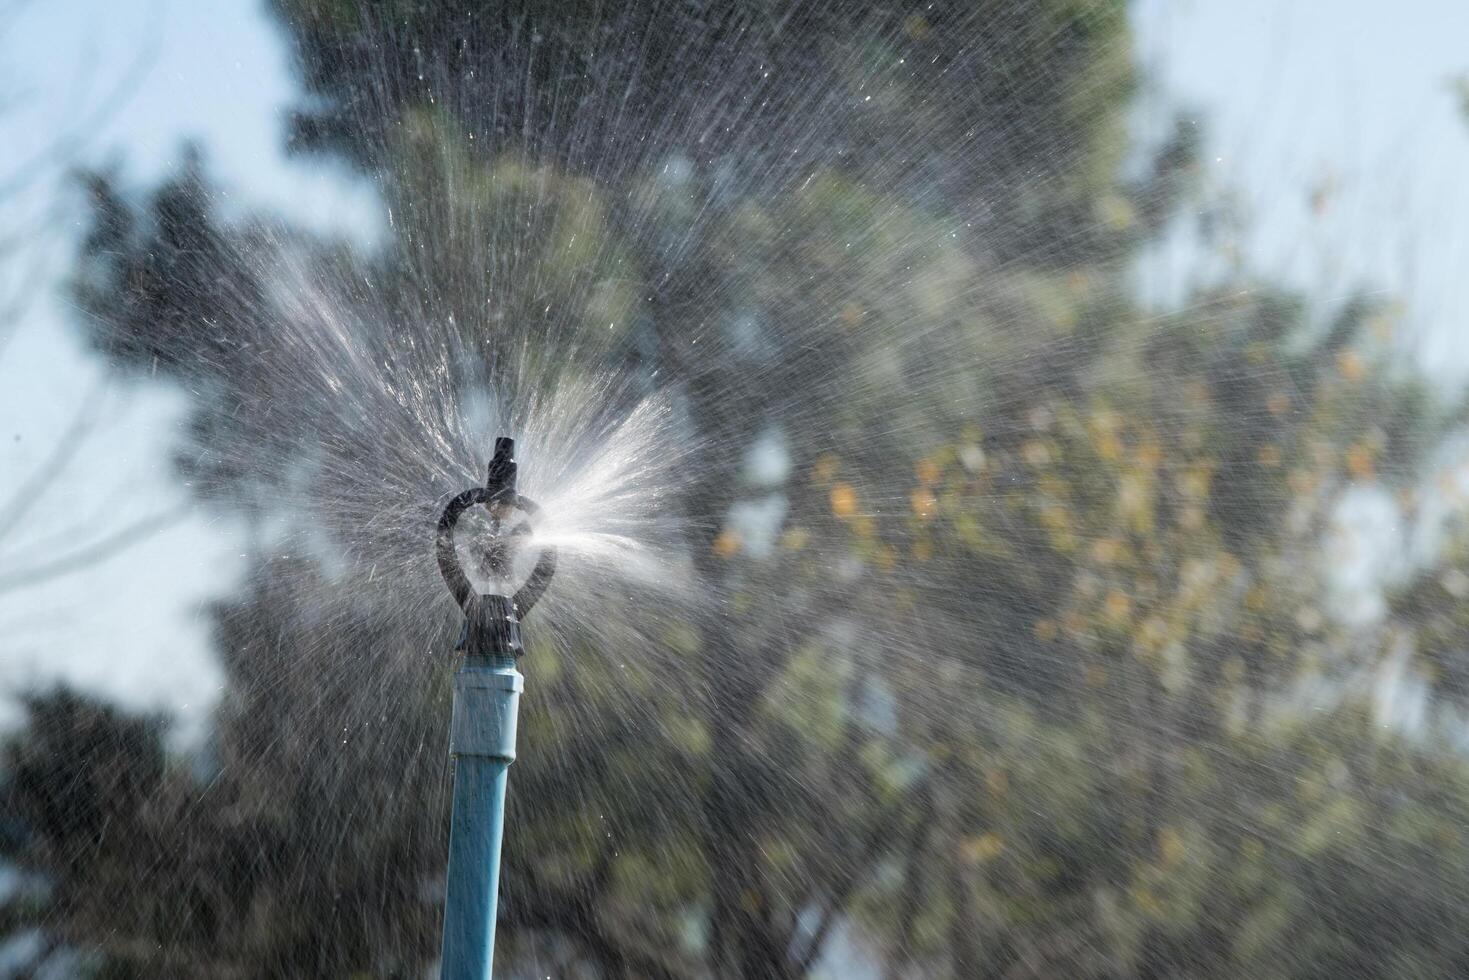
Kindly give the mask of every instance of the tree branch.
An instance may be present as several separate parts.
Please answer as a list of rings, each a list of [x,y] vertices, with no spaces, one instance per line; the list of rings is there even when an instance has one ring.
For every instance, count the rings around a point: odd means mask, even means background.
[[[190,507],[185,505],[140,520],[98,540],[55,558],[12,573],[0,575],[0,594],[35,586],[108,559],[150,535],[179,522],[189,513]]]
[[[839,878],[831,896],[821,914],[821,919],[802,952],[791,960],[793,976],[805,976],[813,966],[840,911],[844,908],[857,888],[868,876],[880,855],[889,848],[895,837],[894,831],[900,815],[907,808],[895,803],[884,814],[868,835],[858,860],[844,864],[845,874]],[[914,796],[920,799],[925,790],[922,783],[914,790]]]
[[[0,512],[0,541],[4,540],[42,497],[46,489],[65,469],[80,450],[96,422],[97,409],[105,387],[99,384],[92,387],[48,456],[25,481],[7,500]]]
[[[9,197],[23,190],[40,176],[54,171],[52,164],[71,159],[101,130],[102,124],[128,103],[136,93],[156,58],[162,34],[155,26],[161,19],[161,6],[154,3],[155,29],[149,32],[147,46],[141,50],[113,86],[98,103],[81,115],[81,119],[11,170],[0,175],[0,198]]]

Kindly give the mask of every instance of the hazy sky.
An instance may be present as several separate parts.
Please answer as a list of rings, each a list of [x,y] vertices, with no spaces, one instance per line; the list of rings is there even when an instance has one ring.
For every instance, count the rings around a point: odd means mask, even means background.
[[[0,118],[0,188],[58,140],[80,139],[79,159],[92,164],[118,164],[125,179],[146,186],[176,161],[183,138],[197,138],[226,191],[241,208],[262,204],[316,227],[373,228],[370,195],[329,170],[287,161],[281,152],[281,109],[294,93],[283,43],[254,0],[49,0],[31,5],[0,39],[0,92],[17,97]],[[195,724],[212,703],[221,679],[209,653],[205,602],[226,593],[242,567],[236,530],[201,513],[94,569],[37,587],[0,595],[0,725],[11,718],[3,692],[58,677],[117,693],[131,703],[179,711]],[[82,525],[100,533],[110,525],[164,511],[188,499],[170,472],[169,456],[184,405],[183,398],[152,385],[111,383],[100,422],[77,459],[17,533],[0,540],[0,571],[22,568],[54,552],[57,531]],[[0,352],[0,501],[4,501],[47,456],[77,408],[106,377],[95,358],[85,352],[69,319],[58,280],[75,237],[76,207],[57,218],[42,211],[62,191],[56,179],[28,185],[0,216],[4,228],[39,218],[53,241],[37,245],[50,259],[41,296],[16,334]],[[121,86],[125,102],[109,110],[109,96]],[[87,125],[100,109],[102,125]]]
[[[1367,287],[1404,302],[1398,340],[1415,348],[1421,366],[1441,379],[1462,382],[1469,376],[1469,340],[1462,324],[1469,284],[1463,272],[1469,253],[1469,119],[1464,113],[1452,80],[1469,74],[1469,4],[1458,0],[1142,0],[1134,5],[1135,32],[1142,62],[1174,105],[1194,106],[1207,140],[1208,185],[1232,192],[1250,221],[1243,244],[1252,264],[1274,277],[1283,274],[1320,299]],[[1144,277],[1151,289],[1165,292],[1184,279],[1195,259],[1178,246],[1173,259],[1145,266]],[[1324,214],[1310,207],[1314,191],[1323,191]]]
[[[1469,5],[1459,0],[1407,0],[1394,4],[1356,0],[1141,0],[1133,6],[1141,59],[1161,94],[1140,111],[1141,123],[1155,127],[1179,106],[1192,108],[1208,136],[1208,184],[1235,193],[1250,221],[1244,243],[1250,263],[1327,297],[1367,287],[1402,299],[1401,334],[1424,365],[1445,379],[1469,377],[1469,338],[1461,321],[1469,280],[1469,131],[1459,114],[1449,79],[1469,69]],[[275,208],[297,221],[371,237],[376,228],[369,192],[336,173],[282,158],[281,110],[294,92],[283,44],[254,0],[48,0],[32,6],[0,36],[0,93],[17,96],[0,115],[0,189],[57,138],[81,137],[81,160],[119,163],[127,179],[145,185],[167,169],[185,137],[197,138],[234,204]],[[0,693],[60,676],[117,694],[132,703],[177,710],[197,724],[219,688],[201,605],[226,592],[241,570],[235,529],[198,515],[97,568],[36,588],[0,595]],[[57,283],[75,228],[75,208],[58,219],[43,212],[60,188],[50,178],[25,186],[0,221],[38,220],[37,253],[54,259],[38,280],[46,291],[0,355],[0,503],[47,454],[75,408],[104,377],[74,336]],[[78,458],[19,533],[0,539],[0,574],[44,557],[78,518],[97,529],[186,501],[167,464],[183,401],[153,386],[112,384],[103,419]],[[1198,264],[1178,242],[1160,248],[1138,275],[1150,295],[1174,295]],[[141,58],[141,74],[126,103],[92,126],[87,117]],[[1316,190],[1325,191],[1324,215],[1308,205]]]

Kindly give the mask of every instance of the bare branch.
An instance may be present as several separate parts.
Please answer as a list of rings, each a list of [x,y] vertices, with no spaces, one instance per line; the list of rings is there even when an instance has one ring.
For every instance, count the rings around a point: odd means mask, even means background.
[[[0,543],[15,529],[45,493],[47,489],[66,468],[80,450],[97,421],[98,408],[105,391],[105,385],[96,384],[90,390],[46,458],[0,508]]]
[[[108,93],[76,123],[0,178],[0,198],[5,198],[22,190],[42,175],[54,172],[54,166],[74,158],[101,127],[102,123],[128,103],[138,89],[157,56],[162,32],[155,29],[148,34],[149,42],[137,55]],[[155,3],[154,21],[161,19],[161,8]]]
[[[0,594],[12,592],[39,585],[62,576],[105,561],[151,535],[181,521],[192,510],[187,504],[180,507],[141,519],[109,535],[55,558],[12,573],[0,575]]]
[[[897,831],[900,816],[910,808],[894,802],[871,830],[857,860],[846,863],[844,872],[839,878],[821,914],[821,918],[802,951],[791,956],[792,976],[805,976],[810,972],[822,950],[831,929],[857,889],[875,869],[882,855],[895,846],[899,838]],[[921,828],[916,828],[915,833],[921,832]]]

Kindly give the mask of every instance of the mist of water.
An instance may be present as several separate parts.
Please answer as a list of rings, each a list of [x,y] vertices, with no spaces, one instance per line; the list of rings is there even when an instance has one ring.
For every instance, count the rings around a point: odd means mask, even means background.
[[[986,4],[919,11],[834,2],[802,5],[615,4],[552,31],[530,14],[481,23],[458,6],[446,49],[397,43],[416,29],[411,12],[320,14],[349,18],[337,60],[311,64],[295,135],[307,150],[338,153],[374,180],[386,229],[378,246],[300,236],[278,215],[229,224],[201,269],[158,277],[210,311],[164,351],[202,406],[180,462],[201,496],[249,523],[259,556],[258,606],[305,610],[304,649],[277,650],[277,619],[239,615],[224,640],[240,688],[221,714],[235,732],[271,691],[320,686],[343,736],[310,830],[325,835],[358,793],[421,834],[422,811],[443,812],[423,759],[442,759],[443,672],[459,621],[433,563],[433,528],[447,500],[482,482],[496,436],[515,438],[520,491],[539,505],[519,566],[556,547],[557,578],[528,620],[526,753],[516,790],[560,809],[525,817],[507,878],[535,897],[584,885],[627,854],[629,899],[596,913],[629,935],[671,907],[648,946],[699,963],[729,918],[788,941],[791,962],[862,952],[860,936],[829,944],[831,923],[880,923],[890,959],[966,975],[976,931],[1035,975],[1183,975],[1210,942],[1168,947],[1169,912],[1209,919],[1212,883],[1284,882],[1291,896],[1241,900],[1238,966],[1292,953],[1253,913],[1333,900],[1312,870],[1266,867],[1327,852],[1347,817],[1387,836],[1397,790],[1419,788],[1410,768],[1386,763],[1364,737],[1321,765],[1304,718],[1357,698],[1393,644],[1330,611],[1332,570],[1321,541],[1354,484],[1406,494],[1437,420],[1359,349],[1351,318],[1322,325],[1248,275],[1165,313],[1144,309],[1129,288],[1130,263],[1185,199],[1191,142],[1135,138],[1132,61],[1119,5]],[[246,742],[226,774],[258,795],[275,747]],[[416,786],[428,798],[380,803],[373,779]],[[1389,895],[1408,877],[1393,859],[1364,875]],[[282,713],[312,733],[320,703],[305,696]],[[470,569],[484,528],[469,517],[461,545]],[[1024,947],[1034,909],[1055,949]],[[1430,908],[1461,894],[1452,880],[1430,889]],[[349,99],[320,80],[349,73]],[[289,880],[313,881],[314,851]]]

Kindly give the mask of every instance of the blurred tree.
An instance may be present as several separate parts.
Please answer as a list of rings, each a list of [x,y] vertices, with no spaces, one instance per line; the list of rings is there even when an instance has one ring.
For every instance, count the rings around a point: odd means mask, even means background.
[[[1139,318],[1090,364],[1073,396],[1040,393],[1023,415],[1029,427],[1007,438],[979,434],[917,463],[910,518],[872,531],[911,563],[937,563],[964,585],[937,600],[956,621],[986,582],[1004,582],[984,636],[1005,652],[1003,661],[976,643],[970,702],[951,718],[924,708],[932,694],[919,683],[899,690],[916,701],[907,718],[933,721],[920,746],[935,763],[929,793],[948,793],[947,820],[924,827],[904,872],[876,891],[874,928],[891,928],[915,962],[965,975],[1209,975],[1453,975],[1464,963],[1458,940],[1367,929],[1356,919],[1400,886],[1394,868],[1410,866],[1428,824],[1449,844],[1462,802],[1462,763],[1439,742],[1408,746],[1373,731],[1350,692],[1383,653],[1377,636],[1353,636],[1324,609],[1334,587],[1320,551],[1342,493],[1354,485],[1411,486],[1441,425],[1420,385],[1368,367],[1361,345],[1374,317],[1354,306],[1326,332],[1311,331],[1298,306],[1270,294],[1215,296],[1206,333],[1196,329],[1198,311],[1162,324]],[[1326,823],[1395,857],[1371,864],[1321,846]],[[1267,882],[1218,847],[1245,847],[1250,863],[1277,848],[1301,861]],[[1441,910],[1463,902],[1466,881],[1441,875],[1416,899]],[[1346,702],[1319,728],[1300,721],[1307,704]],[[1005,674],[1010,663],[1038,672],[1051,683],[1018,687]],[[1399,767],[1436,769],[1436,783],[1413,790]],[[935,597],[915,592],[911,616],[932,618]],[[1342,918],[1319,925],[1310,910],[1325,905]],[[1294,787],[1280,774],[1338,791]],[[1416,816],[1399,821],[1394,798]]]
[[[606,254],[615,235],[632,250],[611,272],[650,284],[648,296],[609,320],[649,322],[655,343],[641,355],[688,397],[697,443],[719,448],[697,462],[684,508],[706,535],[694,549],[709,593],[732,595],[751,572],[729,563],[724,516],[743,495],[738,451],[777,423],[801,460],[824,405],[801,404],[792,393],[850,389],[872,357],[871,340],[835,346],[831,333],[868,295],[894,317],[924,312],[923,283],[885,298],[913,262],[937,261],[946,341],[961,333],[954,298],[976,265],[924,215],[986,213],[984,226],[955,225],[995,263],[1061,264],[1084,252],[1119,255],[1126,229],[1093,220],[1098,194],[1125,194],[1115,175],[1129,73],[1122,6],[1050,4],[972,12],[873,8],[852,24],[850,8],[765,11],[782,29],[751,31],[762,15],[728,4],[686,8],[636,5],[606,16],[564,4],[502,11],[485,27],[476,8],[456,4],[281,8],[322,111],[299,117],[296,140],[304,149],[339,150],[380,176],[398,227],[398,252],[376,270],[420,317],[481,308],[487,218],[519,210],[502,196],[529,179],[533,206],[561,181],[587,180],[587,189],[633,187],[631,198],[611,193],[608,228],[584,234],[592,254]],[[869,839],[872,863],[896,814],[865,812],[874,777],[856,756],[864,736],[855,718],[844,718],[836,756],[763,706],[798,651],[816,644],[827,620],[800,595],[763,605],[760,628],[706,630],[695,645],[709,773],[697,823],[699,876],[710,891],[708,957],[718,972],[778,976],[808,970],[820,944],[800,933],[803,914],[831,922],[859,876],[841,838]],[[251,480],[273,481],[280,473],[238,473],[239,446],[277,439],[291,423],[257,394],[269,389],[248,322],[261,300],[243,246],[211,222],[193,162],[178,179],[160,191],[141,224],[103,179],[94,184],[100,210],[80,293],[99,324],[98,342],[122,361],[176,373],[207,387],[189,465],[224,463],[224,470],[195,475],[203,491],[226,486],[235,499],[251,499]],[[814,332],[809,355],[753,364],[716,333],[700,352],[685,339],[764,293],[753,315]],[[852,265],[832,255],[829,283],[784,314],[782,263],[805,261],[866,223],[892,224]],[[748,74],[765,80],[722,129],[707,92],[717,81]],[[559,300],[587,279],[571,255],[523,274]],[[594,113],[560,125],[546,113],[614,98],[625,114],[610,128]],[[685,154],[702,164],[687,183],[648,182],[650,167]],[[631,32],[650,41],[643,58],[628,61],[598,39]],[[840,446],[855,450],[871,428],[854,402]],[[860,458],[892,471],[899,428]],[[817,167],[838,169],[812,185],[808,159],[788,160],[792,138],[812,148]],[[738,194],[722,205],[720,184],[754,180],[765,188],[748,204]],[[963,157],[941,159],[912,145],[914,126]],[[505,151],[570,172],[567,178],[518,171]],[[779,566],[762,573],[770,596],[783,597],[788,573]],[[521,80],[524,41],[551,49]],[[585,900],[594,937],[616,910]],[[653,157],[637,148],[656,119],[662,135]],[[632,941],[669,932],[646,922],[628,932]],[[791,868],[767,867],[775,837]],[[706,226],[688,227],[708,201],[717,206]],[[606,960],[607,939],[585,941],[594,958]],[[659,243],[682,234],[687,246],[672,254]],[[783,220],[797,223],[794,236],[772,235]],[[810,889],[788,894],[776,873]],[[548,785],[550,813],[566,789]],[[530,301],[501,315],[534,316]],[[941,358],[945,345],[933,342],[920,355]],[[455,80],[448,100],[433,80]],[[520,238],[515,254],[540,254]],[[910,418],[932,429],[917,405]],[[569,76],[581,90],[554,88]],[[890,183],[886,197],[866,185]]]
[[[1132,67],[1123,4],[1064,0],[958,5],[514,4],[276,1],[309,91],[292,129],[296,146],[349,161],[379,182],[394,234],[381,256],[219,220],[194,162],[140,207],[103,177],[77,288],[97,343],[120,363],[184,378],[200,395],[183,471],[220,506],[309,525],[282,454],[325,443],[365,452],[394,427],[352,430],[281,382],[263,253],[288,249],[307,279],[371,284],[347,298],[387,322],[451,322],[495,364],[529,336],[556,353],[531,376],[544,383],[612,364],[675,391],[691,445],[682,502],[698,584],[718,612],[662,622],[661,650],[536,650],[507,849],[501,962],[597,976],[810,976],[839,932],[897,976],[1401,976],[1462,974],[1464,769],[1441,745],[1383,736],[1342,691],[1381,651],[1331,618],[1321,540],[1347,487],[1405,488],[1444,426],[1425,391],[1370,354],[1375,309],[1356,303],[1318,330],[1299,301],[1257,282],[1194,297],[1186,313],[1157,319],[1128,299],[1124,273],[1137,245],[1163,228],[1189,186],[1194,132],[1181,127],[1137,181],[1122,175]],[[433,616],[397,622],[331,563],[356,560],[339,539],[325,562],[259,556],[249,588],[216,615],[229,684],[206,777],[177,776],[179,806],[144,805],[146,833],[199,857],[161,877],[117,837],[118,870],[149,900],[185,902],[150,922],[118,908],[57,915],[67,935],[141,971],[167,960],[220,976],[415,976],[433,957],[443,834],[445,666],[438,656],[431,684],[402,655],[443,630]],[[795,475],[765,482],[749,477],[747,449],[773,437]],[[763,547],[736,512],[774,493],[784,513]],[[40,850],[32,861],[79,891],[93,873]],[[45,782],[17,792],[18,813],[43,811]],[[473,363],[446,369],[466,391],[488,381]],[[1340,696],[1345,705],[1308,723],[1302,705]]]

